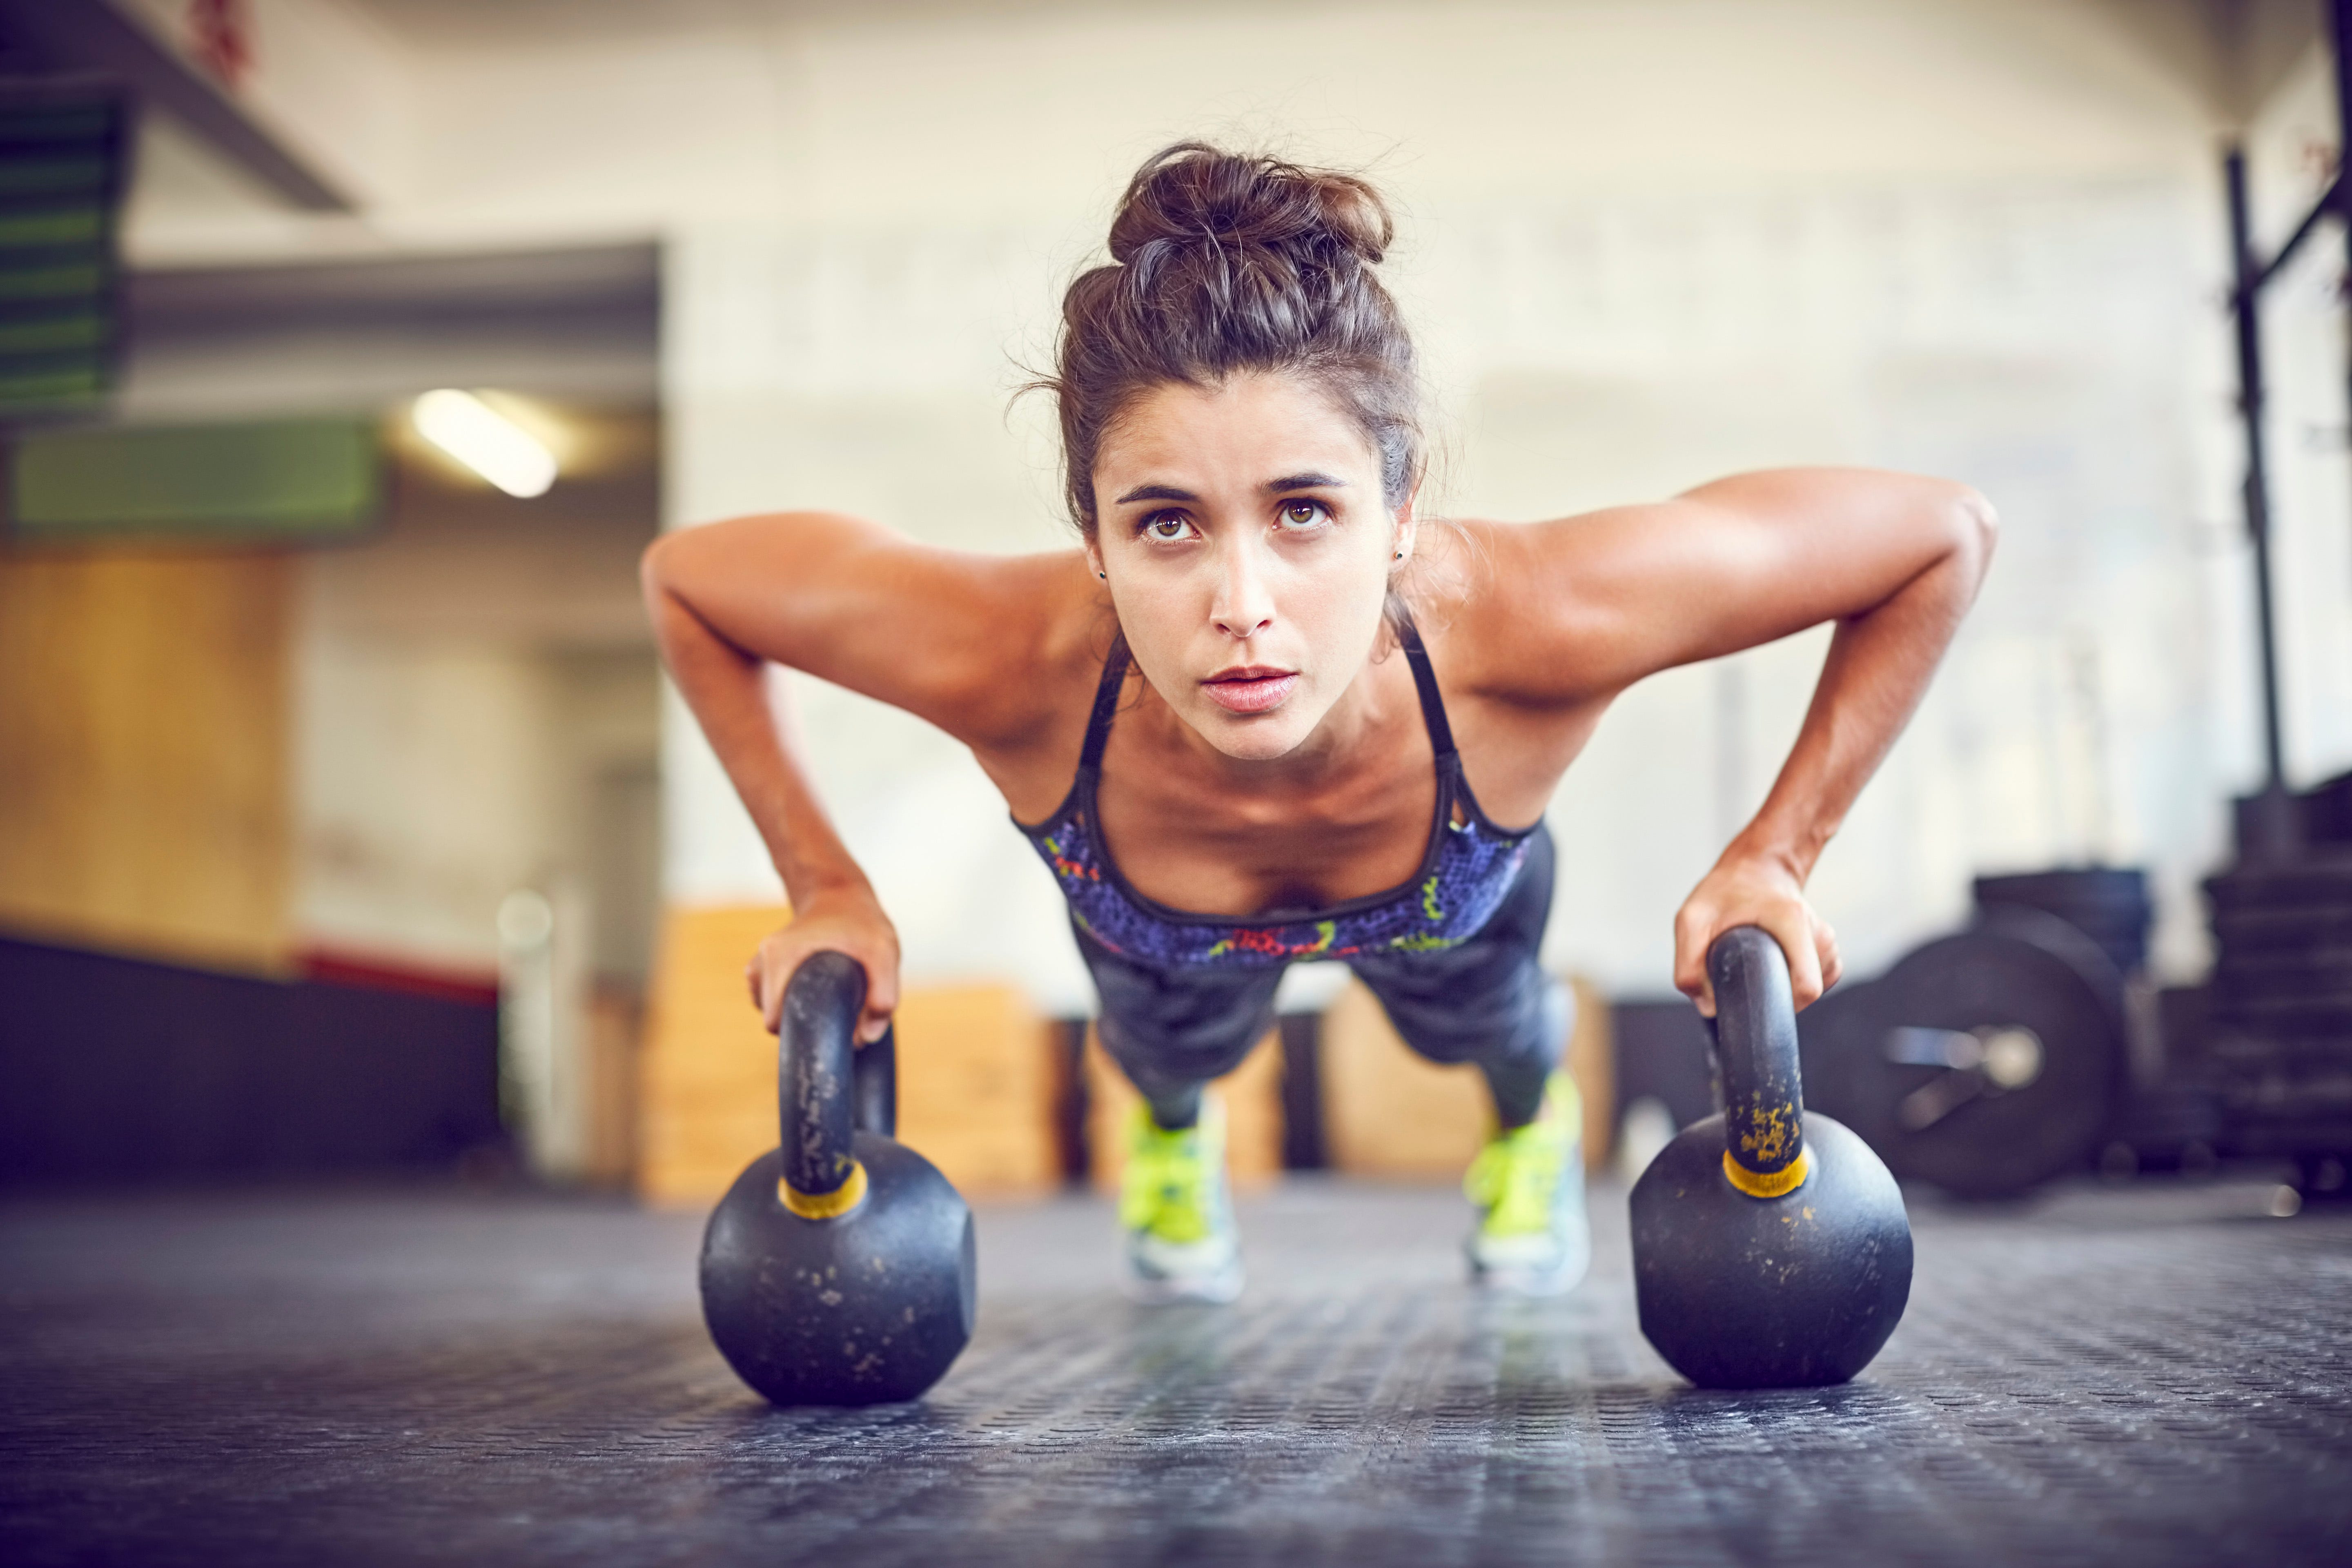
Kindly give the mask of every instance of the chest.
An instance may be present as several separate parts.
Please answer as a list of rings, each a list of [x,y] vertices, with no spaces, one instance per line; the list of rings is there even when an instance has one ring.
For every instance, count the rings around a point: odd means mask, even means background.
[[[1192,912],[1237,916],[1324,908],[1401,886],[1417,875],[1428,851],[1439,790],[1435,754],[1415,715],[1413,723],[1367,738],[1348,764],[1312,783],[1237,787],[1175,746],[1159,745],[1142,724],[1114,733],[1106,750],[1096,804],[1100,832],[1112,859],[1133,889],[1160,904]]]

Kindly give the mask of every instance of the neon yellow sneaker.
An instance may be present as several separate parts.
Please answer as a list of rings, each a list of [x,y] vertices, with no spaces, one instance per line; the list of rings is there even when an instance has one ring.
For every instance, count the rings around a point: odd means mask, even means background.
[[[1221,1103],[1213,1094],[1204,1094],[1200,1116],[1194,1127],[1167,1131],[1155,1125],[1146,1106],[1138,1103],[1129,1121],[1119,1210],[1128,1268],[1126,1289],[1133,1299],[1150,1303],[1186,1301],[1229,1303],[1238,1297],[1244,1283],[1224,1161],[1224,1118]]]
[[[1465,1194],[1481,1213],[1466,1247],[1474,1284],[1521,1295],[1562,1295],[1581,1280],[1590,1261],[1590,1242],[1579,1134],[1581,1120],[1580,1097],[1567,1073],[1554,1072],[1548,1081],[1543,1102],[1535,1121],[1491,1137],[1475,1159],[1463,1183]]]

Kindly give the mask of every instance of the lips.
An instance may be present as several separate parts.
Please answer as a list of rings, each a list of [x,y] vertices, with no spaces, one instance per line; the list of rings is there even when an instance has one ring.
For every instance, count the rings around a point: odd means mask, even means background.
[[[1283,702],[1298,679],[1296,672],[1267,667],[1240,667],[1222,671],[1201,683],[1209,699],[1233,713],[1248,714],[1265,712]]]

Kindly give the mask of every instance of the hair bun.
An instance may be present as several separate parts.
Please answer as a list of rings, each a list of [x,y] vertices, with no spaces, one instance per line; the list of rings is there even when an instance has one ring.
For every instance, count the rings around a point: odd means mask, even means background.
[[[1135,264],[1156,241],[1177,247],[1260,248],[1330,267],[1350,260],[1366,265],[1380,263],[1394,235],[1386,204],[1368,183],[1350,175],[1307,168],[1267,156],[1234,153],[1197,141],[1171,145],[1145,162],[1130,183],[1109,230],[1109,254],[1119,263]]]

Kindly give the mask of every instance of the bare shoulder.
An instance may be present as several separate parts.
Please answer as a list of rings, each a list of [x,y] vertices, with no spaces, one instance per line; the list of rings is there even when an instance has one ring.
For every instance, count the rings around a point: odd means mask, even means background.
[[[792,512],[734,519],[667,534],[648,552],[644,574],[648,595],[668,595],[743,653],[779,663],[914,713],[976,748],[1020,748],[1066,727],[1073,692],[1081,710],[1110,634],[1109,609],[1078,549],[1000,556],[927,544],[866,520],[824,512]]]
[[[1983,559],[1991,550],[1993,514],[1979,494],[1952,481],[1875,470],[1814,468],[1760,471],[1716,480],[1664,500],[1609,508],[1532,524],[1464,521],[1437,530],[1423,578],[1459,679],[1490,697],[1535,707],[1572,707],[1603,700],[1653,672],[1752,647],[1824,622],[1869,612],[1936,562],[1957,552]]]
[[[1425,542],[1409,587],[1423,634],[1446,673],[1447,685],[1480,698],[1538,707],[1571,706],[1610,695],[1612,689],[1580,655],[1580,641],[1599,632],[1607,619],[1609,597],[1601,585],[1611,574],[1611,513],[1594,513],[1535,523],[1454,519],[1423,533]]]

